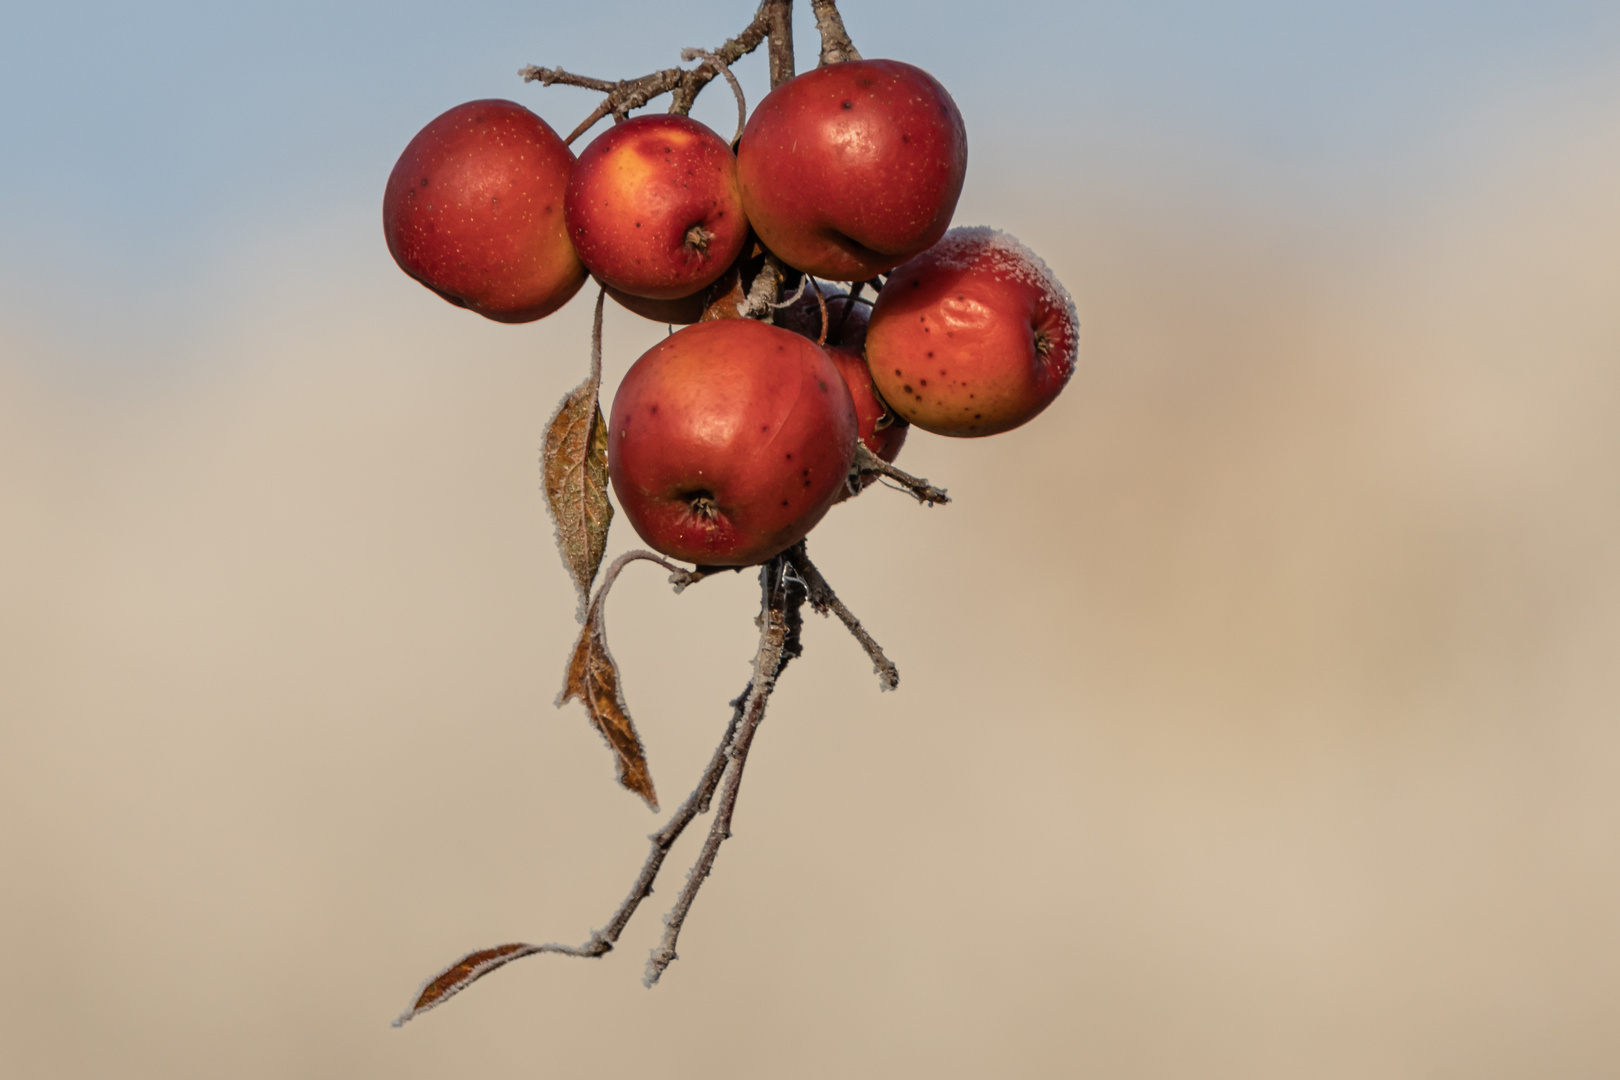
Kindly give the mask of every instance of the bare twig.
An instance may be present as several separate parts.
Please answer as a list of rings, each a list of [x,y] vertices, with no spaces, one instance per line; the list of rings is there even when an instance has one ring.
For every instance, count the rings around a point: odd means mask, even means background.
[[[773,309],[780,309],[788,307],[796,303],[802,296],[810,281],[810,275],[802,274],[799,286],[791,296],[770,304]]]
[[[611,115],[621,121],[633,110],[666,93],[672,94],[671,113],[688,114],[699,92],[718,74],[731,79],[729,65],[755,50],[769,36],[777,0],[763,0],[750,23],[743,31],[713,51],[704,51],[705,62],[694,69],[668,68],[635,78],[615,81],[584,76],[561,69],[529,65],[518,71],[523,80],[548,86],[557,83],[600,91],[608,96],[564,141],[571,143],[605,116]]]
[[[764,318],[769,315],[778,295],[781,282],[784,276],[780,263],[775,256],[767,254],[763,265],[755,277],[746,296],[736,305],[740,318]]]
[[[795,76],[795,63],[793,46],[792,19],[793,0],[764,0],[759,11],[767,20],[769,39],[769,60],[770,84],[772,90]]]
[[[847,33],[836,5],[836,0],[811,0],[811,6],[822,41],[819,63],[825,65],[862,59]]]
[[[779,555],[761,568],[762,608],[760,619],[761,635],[753,676],[738,714],[734,719],[735,733],[728,750],[729,764],[715,817],[698,858],[666,919],[664,937],[650,955],[643,981],[649,988],[656,983],[675,957],[678,938],[695,897],[711,871],[721,844],[731,836],[730,828],[740,788],[742,774],[753,739],[778,676],[786,661],[799,652],[798,633],[802,623],[800,608],[806,598],[803,582],[796,576],[784,572],[790,564],[788,555]]]
[[[733,91],[738,110],[738,123],[736,133],[732,141],[733,146],[740,141],[746,122],[747,111],[745,95],[740,84],[728,65],[715,54],[707,50],[695,48],[687,48],[682,51],[681,56],[683,60],[688,61],[701,58],[710,63],[717,65]]]
[[[819,570],[809,559],[802,543],[786,553],[794,569],[805,583],[809,602],[816,611],[824,616],[830,612],[838,617],[867,653],[880,680],[880,688],[885,691],[895,689],[899,680],[898,668],[886,657],[881,647],[837,596]]]
[[[875,473],[895,480],[921,503],[929,506],[948,503],[949,499],[945,489],[934,487],[927,480],[915,477],[882,460],[861,444],[857,443],[855,462],[852,470],[849,488],[853,494],[858,493],[860,488],[858,474]]]
[[[543,953],[592,958],[611,952],[642,901],[648,897],[670,850],[697,815],[708,812],[723,779],[727,777],[719,811],[702,851],[666,923],[665,935],[648,966],[649,987],[675,957],[675,942],[697,892],[712,866],[719,846],[729,836],[743,765],[776,680],[790,661],[801,654],[802,605],[807,598],[803,579],[791,570],[790,555],[782,554],[761,567],[762,609],[758,621],[762,630],[752,678],[731,705],[734,714],[697,785],[660,830],[649,837],[651,848],[631,888],[606,925],[579,945],[517,943],[476,951],[424,983],[408,1009],[392,1022],[395,1028],[441,1003],[478,979],[516,959]],[[700,579],[721,568],[685,571],[648,552],[634,551],[618,558],[608,574],[639,557],[671,569],[673,579],[684,574]]]

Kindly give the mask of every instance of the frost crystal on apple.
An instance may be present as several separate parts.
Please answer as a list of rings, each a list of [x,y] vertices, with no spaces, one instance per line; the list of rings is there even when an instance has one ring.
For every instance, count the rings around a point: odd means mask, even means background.
[[[941,267],[954,270],[967,270],[980,263],[997,279],[1018,281],[1038,289],[1045,303],[1055,309],[1066,311],[1069,325],[1077,329],[1079,325],[1077,310],[1071,295],[1040,256],[1011,234],[989,226],[955,227],[927,253]],[[1071,366],[1077,351],[1077,342],[1071,336],[1068,360]]]

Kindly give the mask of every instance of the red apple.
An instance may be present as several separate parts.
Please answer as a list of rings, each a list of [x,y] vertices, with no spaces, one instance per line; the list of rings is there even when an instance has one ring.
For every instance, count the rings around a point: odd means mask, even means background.
[[[609,468],[613,491],[641,539],[664,554],[701,565],[749,565],[763,562],[801,539],[823,516],[842,489],[853,460],[857,426],[853,403],[833,360],[813,340],[747,318],[704,322],[677,331],[643,355],[626,374],[615,396],[609,419]]]
[[[568,184],[565,206],[570,237],[583,262],[597,278],[625,294],[657,300],[686,298],[710,285],[732,264],[749,236],[737,186],[735,159],[727,142],[708,127],[683,115],[657,114],[637,117],[616,125],[594,140],[583,152]]]
[[[736,154],[744,210],[763,244],[793,267],[831,280],[866,280],[897,265],[938,241],[948,226],[962,186],[967,158],[966,129],[951,97],[931,75],[909,64],[887,60],[862,60],[823,66],[781,84],[762,100],[747,123]]]
[[[874,382],[866,362],[859,354],[842,348],[833,348],[829,353],[837,365],[849,391],[856,411],[859,438],[866,448],[884,461],[893,463],[904,443],[910,425],[891,410],[875,391]],[[876,477],[867,477],[869,482]]]
[[[402,270],[447,300],[498,321],[514,323],[536,320],[563,306],[582,286],[586,272],[568,240],[564,219],[564,192],[575,159],[567,146],[543,120],[517,103],[501,100],[479,100],[460,105],[435,118],[411,140],[389,176],[382,207],[387,246]]]
[[[1078,322],[1072,299],[1041,260],[1011,236],[989,228],[957,228],[927,252],[901,266],[890,275],[873,309],[864,350],[877,390],[898,414],[924,430],[950,436],[986,436],[1019,427],[1044,409],[1068,383],[1076,360]]]

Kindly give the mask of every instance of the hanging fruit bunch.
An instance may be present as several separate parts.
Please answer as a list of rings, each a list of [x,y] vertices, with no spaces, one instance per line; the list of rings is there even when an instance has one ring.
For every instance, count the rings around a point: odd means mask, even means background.
[[[901,61],[862,59],[831,0],[811,0],[822,44],[819,67],[794,77],[791,0],[764,0],[746,29],[714,51],[685,50],[682,66],[615,83],[531,66],[525,80],[588,87],[606,96],[566,139],[524,106],[503,99],[466,102],[435,118],[410,141],[387,181],[383,209],[386,243],[402,270],[448,301],[501,323],[533,322],[561,308],[592,278],[598,284],[589,375],[560,404],[545,433],[541,476],[561,555],[577,586],[582,632],[568,663],[559,704],[578,698],[615,755],[620,782],[657,810],[655,788],[606,643],[603,609],[609,587],[628,563],[647,559],[667,568],[678,591],[722,570],[760,566],[762,634],[752,677],[699,784],[658,833],[629,897],[581,946],[509,944],[474,952],[426,982],[396,1026],[515,958],[545,952],[597,957],[611,950],[685,827],[719,798],[710,832],[646,968],[650,987],[674,958],[680,927],[728,832],[747,755],[779,672],[798,653],[802,606],[837,615],[867,651],[884,690],[897,686],[899,673],[807,557],[804,538],[831,508],[882,476],[929,506],[948,502],[944,491],[893,466],[911,430],[967,438],[1004,432],[1031,420],[1062,391],[1076,364],[1075,306],[1042,261],[1013,238],[990,228],[949,228],[967,170],[965,125],[948,91],[923,69]],[[607,297],[640,316],[679,327],[629,368],[604,419],[600,407],[603,303]],[[737,95],[739,128],[731,141],[688,116],[698,92],[719,75]],[[766,44],[772,89],[750,115],[729,65]],[[613,561],[595,589],[613,514],[608,488],[649,550],[631,550]],[[614,122],[575,157],[570,144],[610,115]],[[672,97],[668,113],[629,115],[665,93]]]

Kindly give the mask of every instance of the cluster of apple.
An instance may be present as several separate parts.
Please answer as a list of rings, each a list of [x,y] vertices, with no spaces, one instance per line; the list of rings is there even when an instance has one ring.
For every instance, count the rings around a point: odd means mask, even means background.
[[[516,103],[489,99],[461,105],[432,120],[408,145],[387,182],[383,218],[389,249],[404,271],[451,302],[503,323],[535,320],[559,309],[593,276],[618,303],[647,318],[683,326],[636,361],[616,393],[608,421],[608,470],[618,501],[645,542],[667,555],[701,565],[738,566],[765,562],[802,538],[851,487],[858,441],[884,461],[893,461],[911,425],[946,436],[982,436],[1017,428],[1055,399],[1074,369],[1077,324],[1073,304],[1042,262],[1014,239],[988,228],[947,230],[963,183],[967,150],[963,119],[945,88],[920,68],[892,60],[854,60],[820,67],[778,85],[754,110],[735,145],[686,115],[643,115],[616,123],[576,156],[542,119]],[[769,260],[800,285],[795,300],[753,308],[741,302]]]

